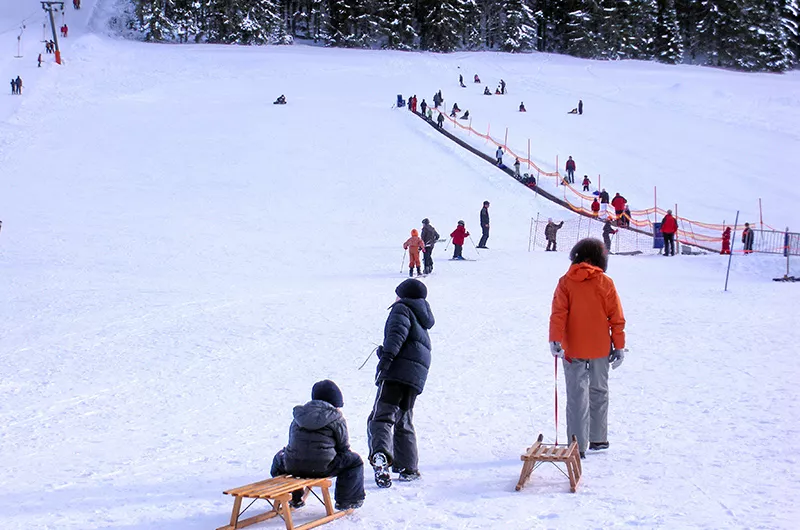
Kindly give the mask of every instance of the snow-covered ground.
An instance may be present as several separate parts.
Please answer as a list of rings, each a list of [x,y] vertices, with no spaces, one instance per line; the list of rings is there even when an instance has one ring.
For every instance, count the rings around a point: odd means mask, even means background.
[[[509,127],[509,144],[530,138],[543,165],[573,154],[580,173],[601,174],[610,192],[619,187],[634,205],[650,205],[654,184],[666,204],[679,203],[685,216],[717,223],[741,210],[743,220],[757,221],[759,196],[770,225],[800,227],[793,171],[800,146],[800,75],[747,75],[702,68],[584,61],[549,55],[456,54],[444,55],[289,47],[255,48],[142,44],[83,32],[76,21],[64,46],[65,66],[36,69],[34,53],[26,52],[25,94],[0,98],[0,330],[0,526],[4,528],[209,529],[226,524],[233,501],[221,491],[266,477],[273,454],[285,444],[293,405],[307,401],[313,382],[331,377],[342,387],[354,450],[366,455],[365,423],[374,397],[374,361],[356,370],[379,340],[401,267],[402,243],[425,216],[445,236],[461,218],[476,235],[481,201],[491,200],[492,230],[488,251],[464,250],[475,262],[451,263],[442,245],[437,246],[435,273],[426,279],[437,324],[432,331],[434,364],[415,414],[424,480],[378,491],[368,472],[366,505],[330,527],[339,529],[462,528],[794,528],[800,515],[798,365],[792,359],[799,339],[798,286],[770,281],[786,268],[782,257],[734,255],[729,292],[723,292],[727,256],[612,257],[609,269],[625,307],[630,355],[611,380],[610,451],[588,455],[578,494],[568,494],[568,480],[551,466],[537,469],[529,486],[515,493],[521,453],[541,433],[554,440],[553,361],[546,344],[552,289],[568,267],[567,253],[526,252],[530,217],[569,215],[447,140],[406,111],[391,108],[397,93],[429,98],[438,89],[495,131]],[[476,71],[491,88],[503,77],[511,94],[506,98],[480,96],[480,86],[457,87],[460,70],[468,81]],[[2,5],[4,28],[28,13]],[[3,56],[0,69],[10,79],[20,62]],[[565,114],[581,97],[587,111],[580,117]],[[308,505],[295,520],[322,510]],[[270,104],[283,92],[289,105]],[[93,6],[84,0],[84,23]],[[565,439],[562,408],[559,441]],[[521,99],[529,113],[515,112]]]

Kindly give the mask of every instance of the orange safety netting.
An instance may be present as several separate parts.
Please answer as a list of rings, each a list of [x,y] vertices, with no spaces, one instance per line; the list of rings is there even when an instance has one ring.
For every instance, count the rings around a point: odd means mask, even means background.
[[[584,200],[591,202],[597,197],[593,194],[587,194],[579,190],[563,178],[557,168],[552,172],[545,171],[529,158],[521,156],[512,150],[506,145],[492,138],[489,133],[484,134],[472,129],[471,124],[463,125],[455,118],[449,116],[439,108],[432,108],[456,126],[499,147],[503,147],[506,153],[535,169],[539,176],[555,177],[557,185],[564,185],[564,200],[572,210],[585,215],[598,217],[592,211],[581,206],[577,206],[571,202],[569,198]],[[676,220],[679,226],[677,236],[679,241],[689,244],[696,244],[721,243],[722,239],[721,234],[729,224],[706,223],[675,215]],[[666,216],[666,210],[660,207],[655,206],[646,209],[630,211],[630,216],[621,214],[630,225],[649,232],[654,233],[653,221],[648,218],[652,215],[654,220],[659,216]],[[609,211],[603,214],[616,221],[617,215]],[[762,222],[762,225],[774,230],[770,225]]]

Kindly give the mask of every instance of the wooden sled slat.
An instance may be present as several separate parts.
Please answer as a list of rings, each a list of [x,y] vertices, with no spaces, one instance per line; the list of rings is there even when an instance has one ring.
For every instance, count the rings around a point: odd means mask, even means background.
[[[526,485],[537,463],[542,462],[550,462],[557,466],[560,462],[565,464],[570,484],[570,492],[576,492],[582,475],[582,467],[576,438],[574,434],[569,446],[559,446],[552,444],[542,444],[544,435],[540,434],[536,443],[529,448],[521,457],[523,465],[519,480],[515,488],[518,492]]]

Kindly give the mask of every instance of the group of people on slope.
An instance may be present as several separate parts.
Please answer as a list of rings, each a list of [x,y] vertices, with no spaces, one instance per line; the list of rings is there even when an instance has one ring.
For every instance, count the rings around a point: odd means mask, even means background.
[[[609,448],[607,417],[609,404],[608,381],[609,368],[618,369],[625,357],[625,317],[614,283],[606,274],[607,254],[601,242],[595,239],[583,239],[570,252],[571,264],[566,274],[559,279],[552,301],[548,338],[551,354],[562,362],[567,391],[567,437],[576,437],[581,458],[585,458],[587,450],[603,450]],[[378,360],[375,379],[377,388],[374,406],[367,419],[368,460],[373,469],[375,482],[380,489],[392,487],[394,472],[400,482],[421,479],[416,431],[413,423],[414,407],[425,386],[432,359],[432,347],[429,331],[436,323],[427,296],[427,287],[417,279],[409,278],[395,287],[396,298],[385,321],[383,343],[376,349]],[[273,457],[271,476],[289,474],[300,477],[337,477],[334,496],[338,510],[361,508],[365,499],[363,459],[350,448],[347,424],[341,412],[344,402],[342,390],[330,379],[313,384],[310,402],[294,407],[288,444]],[[291,506],[296,509],[304,505],[303,489],[292,493]]]
[[[17,78],[12,78],[10,82],[11,86],[12,95],[21,95],[23,84],[20,76],[15,77]]]
[[[382,488],[392,487],[391,471],[398,474],[398,480],[411,481],[420,478],[417,442],[413,419],[413,410],[417,397],[423,392],[431,361],[431,343],[428,331],[436,322],[427,299],[427,287],[417,279],[407,279],[395,288],[396,297],[385,324],[383,342],[377,349],[378,362],[375,379],[377,390],[373,408],[367,420],[369,459],[374,471],[376,484]],[[288,444],[274,456],[270,473],[273,477],[288,474],[302,478],[336,477],[334,496],[336,510],[356,509],[362,506],[365,498],[363,459],[350,448],[348,427],[341,411],[345,401],[341,389],[332,380],[322,380],[313,385],[310,402],[294,407]],[[304,489],[293,491],[290,506],[298,509],[304,505]]]

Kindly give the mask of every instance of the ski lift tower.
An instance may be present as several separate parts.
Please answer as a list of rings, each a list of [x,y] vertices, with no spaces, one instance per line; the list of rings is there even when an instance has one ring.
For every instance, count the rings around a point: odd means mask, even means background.
[[[64,1],[41,1],[42,8],[49,14],[49,16],[55,49],[55,59],[57,64],[62,64],[60,51],[57,34],[55,27],[54,17],[53,15],[54,9],[60,9],[63,13],[64,5]]]

